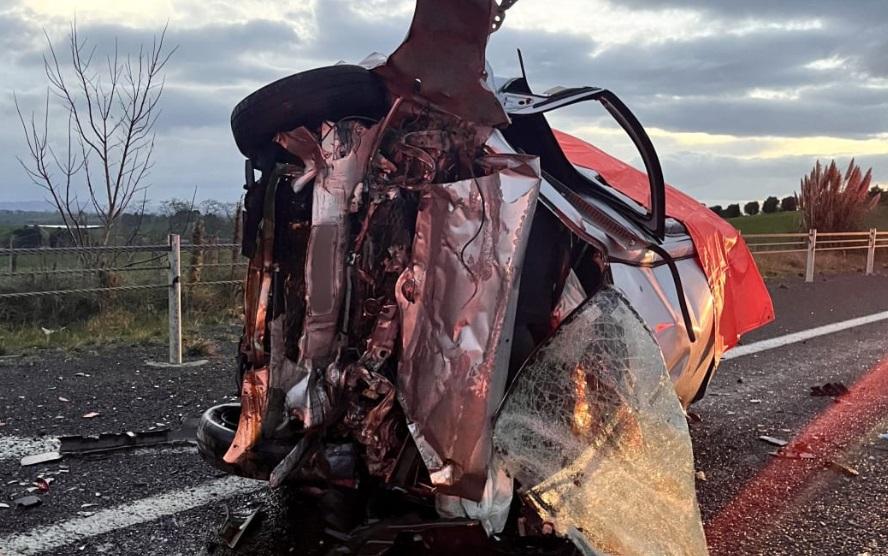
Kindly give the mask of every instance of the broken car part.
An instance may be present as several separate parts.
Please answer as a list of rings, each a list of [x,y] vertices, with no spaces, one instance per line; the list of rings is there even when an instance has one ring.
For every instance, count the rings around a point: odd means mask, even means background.
[[[518,493],[563,535],[578,535],[597,552],[608,554],[707,554],[707,549],[695,493],[695,471],[686,420],[654,338],[625,298],[612,288],[603,288],[571,316],[520,371],[495,422],[494,444],[505,469],[522,487]]]
[[[744,264],[745,246],[704,210],[665,185],[653,145],[639,122],[613,93],[593,86],[533,95],[525,76],[498,88],[483,53],[511,0],[418,0],[408,37],[390,57],[374,56],[358,66],[339,65],[294,75],[255,92],[235,108],[231,123],[238,147],[247,157],[243,253],[249,257],[238,368],[241,403],[220,405],[205,412],[198,430],[199,452],[212,464],[231,473],[319,489],[346,488],[348,499],[396,493],[406,502],[373,526],[342,536],[359,544],[380,533],[394,542],[413,527],[430,533],[451,522],[492,534],[569,538],[581,552],[705,554],[706,546],[695,497],[695,475],[684,409],[703,394],[725,348],[771,313],[753,263]],[[584,100],[600,101],[637,145],[646,174],[549,127],[546,112]],[[739,308],[728,285],[728,269],[752,296]],[[670,219],[666,199],[687,222]],[[433,541],[419,531],[419,544]]]
[[[225,518],[223,523],[218,530],[218,535],[228,548],[235,549],[244,535],[252,525],[260,513],[259,509],[254,510],[245,516],[234,515],[226,504],[225,509]]]

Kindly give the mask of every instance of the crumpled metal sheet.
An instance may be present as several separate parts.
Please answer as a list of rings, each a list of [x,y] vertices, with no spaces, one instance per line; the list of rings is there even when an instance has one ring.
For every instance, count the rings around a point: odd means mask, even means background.
[[[274,383],[287,391],[285,405],[288,414],[301,416],[305,428],[317,425],[326,417],[328,401],[318,376],[335,360],[340,345],[338,325],[346,295],[345,270],[349,230],[348,219],[353,194],[363,179],[367,161],[380,128],[376,126],[368,128],[355,121],[348,121],[341,124],[322,124],[320,143],[306,127],[278,134],[275,139],[282,146],[302,160],[306,169],[305,175],[314,178],[311,225],[305,264],[306,309],[302,333],[299,340],[299,360],[290,368],[286,378],[276,377]],[[299,179],[293,185],[302,187],[308,181]]]
[[[486,85],[485,50],[497,11],[495,0],[417,0],[415,12],[407,37],[384,64],[374,69],[386,82],[389,89],[398,97],[431,102],[435,107],[474,123],[491,126],[507,124],[509,119],[496,96]]]
[[[242,385],[241,402],[242,406],[238,426],[233,440],[223,459],[226,463],[235,464],[241,461],[250,449],[260,439],[262,424],[262,418],[265,413],[267,403],[268,369],[264,368],[250,370],[244,376]]]
[[[395,291],[402,318],[402,344],[398,374],[398,395],[409,422],[408,426],[438,491],[480,501],[485,486],[491,451],[491,419],[504,392],[518,289],[517,284],[539,189],[540,171],[538,158],[519,155],[494,155],[479,161],[491,170],[486,176],[450,183],[430,184],[422,189],[411,263],[400,276]]]
[[[613,554],[707,554],[707,547],[696,497],[692,447],[686,421],[655,339],[625,298],[613,288],[604,288],[578,309],[520,372],[498,416],[493,440],[498,454],[509,473],[522,485],[522,496],[561,534],[571,536],[585,552]]]

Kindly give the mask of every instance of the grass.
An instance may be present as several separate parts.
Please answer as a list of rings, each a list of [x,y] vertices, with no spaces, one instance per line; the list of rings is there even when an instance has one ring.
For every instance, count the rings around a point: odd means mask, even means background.
[[[793,212],[779,212],[767,214],[760,214],[753,216],[743,216],[727,219],[732,225],[744,234],[775,233],[790,233],[799,231],[800,227],[800,212],[795,211]]]
[[[10,320],[0,323],[0,356],[24,353],[38,349],[74,349],[95,348],[115,344],[150,345],[162,345],[168,341],[168,321],[166,309],[145,305],[135,310],[123,303],[116,307],[112,307],[83,319],[70,322],[66,326],[31,321],[12,324]],[[205,293],[200,308],[186,295],[186,306],[183,311],[183,341],[187,356],[212,356],[219,352],[219,345],[203,336],[206,330],[223,323],[229,323],[238,313],[237,307],[229,303],[230,297]],[[43,327],[54,330],[48,334],[43,331]]]
[[[753,216],[742,216],[726,220],[745,235],[768,233],[795,233],[801,231],[801,212],[780,212],[768,214],[763,213]],[[888,205],[879,205],[864,218],[863,230],[875,227],[880,230],[888,231]]]

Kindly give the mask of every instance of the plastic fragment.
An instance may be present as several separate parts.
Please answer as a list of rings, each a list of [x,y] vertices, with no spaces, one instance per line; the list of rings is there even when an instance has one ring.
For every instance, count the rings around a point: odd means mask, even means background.
[[[42,500],[37,496],[29,495],[14,500],[14,504],[18,507],[23,508],[28,508],[36,506],[41,504]]]
[[[849,393],[848,389],[842,382],[834,382],[830,383],[826,383],[822,385],[810,386],[810,395],[817,397],[835,397],[842,396]]]
[[[9,509],[10,507],[10,505],[9,504],[0,502],[0,509]]]
[[[790,459],[813,459],[816,457],[807,444],[802,442],[797,442],[779,449],[774,452],[770,452],[770,454],[779,457]]]
[[[764,435],[758,437],[758,439],[775,446],[782,447],[787,445],[788,441],[775,437]]]
[[[23,457],[20,461],[20,466],[28,466],[60,460],[64,456],[55,450],[54,452],[49,452],[33,455]]]
[[[62,396],[59,396],[58,399],[61,402],[66,403],[70,402],[70,399],[67,398]]]
[[[828,462],[828,467],[833,470],[844,474],[850,477],[855,477],[859,476],[859,471],[843,463],[832,460]]]
[[[101,415],[99,412],[89,412],[81,416],[86,419],[91,419]]]
[[[226,517],[225,521],[220,528],[218,533],[225,545],[232,549],[236,548],[239,542],[245,533],[254,521],[256,516],[261,512],[258,508],[245,516],[239,516],[233,515],[226,505]]]

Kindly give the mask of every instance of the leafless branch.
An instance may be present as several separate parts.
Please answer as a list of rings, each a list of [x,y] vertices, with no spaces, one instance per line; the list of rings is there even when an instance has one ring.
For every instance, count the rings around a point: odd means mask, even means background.
[[[28,153],[18,160],[31,180],[48,193],[75,243],[79,245],[96,242],[105,246],[111,241],[118,222],[136,197],[143,195],[142,212],[147,185],[146,180],[153,165],[155,138],[154,127],[160,112],[159,103],[164,87],[164,69],[176,50],[166,46],[166,27],[156,36],[149,47],[141,46],[136,53],[121,54],[116,40],[102,60],[97,62],[97,47],[91,44],[80,34],[76,21],[71,23],[65,45],[64,64],[60,52],[46,31],[47,51],[42,60],[49,86],[42,114],[33,113],[26,118],[15,97],[16,110],[24,133]],[[50,98],[55,98],[68,117],[65,138],[55,147],[52,142],[62,133],[52,133]],[[102,228],[101,238],[95,239],[83,230],[88,211],[94,213]],[[85,203],[78,199],[78,190],[89,197]],[[136,236],[131,233],[128,242]]]

